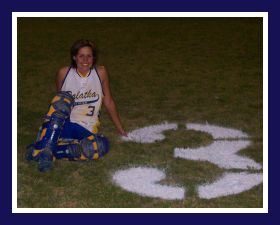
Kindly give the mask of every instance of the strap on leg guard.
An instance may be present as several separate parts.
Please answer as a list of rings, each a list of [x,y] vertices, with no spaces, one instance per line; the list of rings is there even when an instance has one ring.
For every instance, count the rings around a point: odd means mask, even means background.
[[[69,117],[74,103],[74,99],[72,95],[67,92],[62,92],[62,91],[57,93],[57,95],[53,98],[49,107],[49,111],[46,115],[45,121],[40,137],[40,141],[42,141],[42,147],[48,146],[52,148],[56,148],[55,147],[62,131],[65,120]]]
[[[55,151],[57,144],[59,138],[63,129],[64,124],[65,120],[69,117],[74,103],[74,99],[70,93],[64,92],[59,92],[53,99],[50,105],[49,110],[46,116],[46,120],[48,123],[46,126],[45,134],[42,138],[41,143],[42,141],[42,147],[41,151],[38,156],[39,158],[38,163],[38,167],[39,171],[44,172],[49,171],[52,167],[52,163],[54,159],[53,152]]]
[[[67,158],[70,160],[95,160],[101,157],[102,157],[109,152],[109,142],[107,138],[103,136],[94,134],[84,139],[83,139],[78,143],[70,143],[67,145],[58,145],[56,149],[55,151],[54,149],[54,154],[56,158]]]
[[[83,150],[80,160],[85,160],[89,159],[89,160],[101,158],[102,157],[109,152],[109,142],[107,138],[102,135],[98,135],[94,134],[90,136],[81,140],[80,145],[82,146],[82,150]]]
[[[38,167],[39,171],[44,172],[49,171],[52,167],[52,163],[54,159],[53,152],[55,151],[57,143],[64,125],[65,120],[70,116],[71,111],[74,104],[74,98],[70,93],[66,92],[58,92],[56,96],[53,98],[49,107],[49,110],[45,117],[45,121],[39,136],[37,135],[36,143],[32,146],[28,146],[26,156],[26,160],[33,160],[38,161]]]
[[[72,140],[68,142],[62,142],[64,143],[59,142],[56,148],[53,152],[55,157],[58,159],[68,159],[72,161],[78,160],[80,157],[82,153],[82,148],[78,140]]]
[[[67,92],[59,91],[56,95],[52,100],[50,106],[49,104],[49,109],[47,114],[46,114],[44,118],[45,120],[43,124],[39,129],[38,134],[37,132],[36,142],[41,141],[46,134],[48,123],[51,119],[51,117],[54,113],[59,114],[60,114],[59,117],[64,117],[64,119],[67,119],[69,116],[71,112],[72,108],[74,104],[74,99],[72,95]]]

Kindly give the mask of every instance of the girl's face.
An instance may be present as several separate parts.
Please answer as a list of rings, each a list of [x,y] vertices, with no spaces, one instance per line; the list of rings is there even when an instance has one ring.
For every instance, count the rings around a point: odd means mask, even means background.
[[[77,65],[77,69],[81,72],[84,73],[88,72],[91,68],[93,64],[93,58],[92,49],[89,47],[84,47],[80,48],[77,54],[74,58],[74,61],[75,59]]]

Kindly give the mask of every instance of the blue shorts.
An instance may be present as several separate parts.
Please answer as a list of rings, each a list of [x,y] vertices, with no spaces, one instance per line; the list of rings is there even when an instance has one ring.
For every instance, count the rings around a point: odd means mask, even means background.
[[[60,139],[76,139],[80,140],[87,137],[92,135],[92,132],[88,131],[87,129],[76,123],[70,122],[70,121],[68,118],[65,122],[59,138]],[[38,133],[36,141],[40,141],[41,139],[41,134],[42,130],[48,126],[49,122],[45,122],[40,129],[39,133]]]
[[[70,120],[66,120],[64,124],[63,129],[60,136],[61,139],[76,139],[80,140],[89,136],[92,135],[92,132],[88,131],[87,129],[76,123],[70,122]]]

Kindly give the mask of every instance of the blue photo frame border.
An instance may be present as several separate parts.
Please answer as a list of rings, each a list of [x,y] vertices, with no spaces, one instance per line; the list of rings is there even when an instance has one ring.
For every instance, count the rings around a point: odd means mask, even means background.
[[[276,53],[279,49],[277,29],[278,25],[277,21],[278,15],[277,9],[272,0],[267,1],[255,0],[242,0],[220,1],[214,0],[178,1],[169,1],[165,0],[161,1],[154,0],[148,1],[93,1],[85,0],[77,2],[72,0],[46,1],[35,1],[14,0],[10,1],[2,2],[0,23],[1,35],[1,62],[0,89],[2,98],[1,120],[1,135],[2,139],[1,144],[2,155],[0,164],[1,184],[1,192],[0,215],[5,224],[16,224],[24,222],[40,224],[59,223],[74,224],[82,222],[91,223],[106,223],[142,224],[146,222],[155,223],[163,223],[168,224],[176,222],[202,224],[208,223],[223,224],[227,223],[232,224],[242,223],[253,224],[261,224],[266,223],[273,224],[277,222],[276,206],[277,198],[269,198],[269,213],[265,214],[154,214],[70,214],[12,214],[12,143],[13,139],[18,137],[12,137],[12,26],[12,12],[49,12],[54,11],[63,12],[89,11],[92,7],[93,11],[101,11],[116,12],[121,11],[132,12],[136,11],[141,12],[169,12],[167,11],[179,12],[269,12],[269,18],[269,102],[269,147],[269,196],[277,195],[276,189],[277,185],[273,180],[274,174],[277,170],[274,166],[277,159],[276,140],[274,131],[279,123],[277,118],[278,110],[273,103],[277,103],[277,93],[275,89],[277,84],[276,67]]]

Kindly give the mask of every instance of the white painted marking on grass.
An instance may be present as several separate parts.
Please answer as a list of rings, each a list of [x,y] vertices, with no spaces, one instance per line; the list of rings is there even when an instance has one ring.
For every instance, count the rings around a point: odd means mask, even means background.
[[[189,129],[208,133],[213,136],[214,142],[210,145],[197,148],[174,148],[174,157],[177,158],[177,157],[192,160],[203,161],[207,161],[217,165],[221,168],[232,169],[230,168],[245,169],[251,168],[256,169],[261,169],[262,166],[251,159],[245,156],[240,156],[235,153],[249,146],[251,142],[247,140],[234,140],[230,141],[224,140],[216,140],[214,139],[229,138],[248,138],[249,136],[245,133],[239,130],[228,128],[221,127],[207,124],[205,125],[203,124],[187,123],[185,128]]]
[[[245,133],[239,130],[217,126],[206,124],[187,123],[185,127],[189,130],[193,130],[200,131],[208,133],[212,135],[214,139],[223,138],[248,138],[249,136]]]
[[[156,183],[165,178],[165,173],[159,169],[144,167],[135,167],[137,168],[132,168],[124,170],[117,171],[113,176],[113,180],[117,185],[130,192],[133,192],[143,196],[158,198],[169,200],[177,200],[184,199],[185,189],[181,187],[175,186],[169,186]]]
[[[128,137],[123,137],[121,138],[125,141],[131,141],[139,143],[152,143],[156,141],[161,141],[165,139],[165,136],[161,133],[167,130],[176,130],[178,126],[177,125],[176,123],[168,123],[166,122],[158,125],[156,125],[148,126],[143,128],[137,129],[133,131],[128,133]]]
[[[262,173],[256,174],[249,174],[244,172],[242,173],[226,173],[218,180],[211,184],[201,185],[198,188],[198,193],[200,198],[209,199],[225,196],[237,194],[243,192],[252,188],[262,183],[263,177]]]
[[[213,163],[221,168],[230,169],[246,169],[251,168],[256,169],[260,169],[263,167],[257,163],[253,160],[247,157],[243,156],[236,155],[237,152],[249,146],[251,141],[238,140],[240,141],[214,141],[211,145],[203,147],[197,148],[191,149],[193,148],[174,148],[174,157],[177,158],[177,157],[190,160],[203,161],[207,161]]]
[[[196,148],[174,148],[174,157],[198,161],[207,161],[225,169],[254,169],[261,170],[262,165],[245,156],[236,155],[239,151],[248,147],[252,143],[248,140],[243,140],[251,137],[245,133],[236,129],[222,127],[206,124],[186,123],[186,129],[205,132],[211,134],[214,140],[210,145]],[[131,192],[137,193],[143,196],[156,197],[169,200],[184,199],[185,189],[181,187],[162,185],[158,184],[159,181],[165,178],[164,172],[154,168],[140,167],[117,171],[113,176],[113,181],[124,189]],[[210,199],[239,193],[248,190],[262,182],[262,174],[249,174],[244,172],[242,173],[226,173],[219,179],[211,184],[200,185],[197,190],[200,198]],[[177,124],[164,122],[166,123],[146,127],[135,130],[129,133],[128,137],[124,137],[123,140],[128,141],[132,141],[140,143],[151,143],[162,140],[166,137],[161,133],[167,130],[177,130]]]

